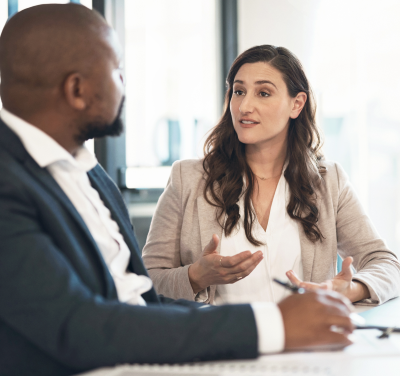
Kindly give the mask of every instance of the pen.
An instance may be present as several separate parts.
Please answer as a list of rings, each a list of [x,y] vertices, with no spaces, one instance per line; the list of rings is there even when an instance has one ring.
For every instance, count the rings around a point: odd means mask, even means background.
[[[354,325],[356,329],[376,329],[382,331],[383,334],[377,338],[386,338],[393,332],[400,332],[400,328],[393,327],[373,326],[369,325],[365,325],[365,319],[353,312],[350,315],[351,320]],[[294,293],[302,294],[306,291],[304,288],[298,287],[286,282],[284,282],[276,278],[272,278],[274,282],[291,291]]]
[[[302,294],[305,293],[305,289],[301,287],[298,287],[282,281],[276,278],[273,278],[273,281],[287,289],[293,292],[294,293]]]

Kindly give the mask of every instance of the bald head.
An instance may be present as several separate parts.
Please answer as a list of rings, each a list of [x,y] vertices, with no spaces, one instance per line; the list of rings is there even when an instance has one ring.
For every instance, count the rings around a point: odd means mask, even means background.
[[[0,94],[4,107],[11,112],[43,130],[66,148],[72,150],[87,138],[118,134],[121,130],[119,116],[123,100],[123,83],[120,67],[120,48],[116,34],[98,13],[80,5],[68,3],[40,5],[23,10],[12,17],[6,24],[0,37],[0,73],[1,77]]]
[[[36,89],[54,87],[61,84],[66,76],[72,72],[79,72],[83,74],[90,74],[92,66],[108,53],[109,45],[104,41],[111,38],[112,31],[105,21],[98,13],[78,4],[47,4],[28,8],[18,13],[7,22],[0,37],[0,69],[2,92],[2,97],[8,93],[8,88],[18,86]],[[8,100],[4,97],[3,102]]]

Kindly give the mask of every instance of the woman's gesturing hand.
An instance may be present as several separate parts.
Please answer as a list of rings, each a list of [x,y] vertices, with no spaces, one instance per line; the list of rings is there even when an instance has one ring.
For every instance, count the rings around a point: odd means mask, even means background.
[[[188,274],[194,293],[201,291],[211,285],[226,284],[234,283],[250,274],[263,258],[263,254],[260,250],[253,254],[249,251],[245,251],[233,256],[227,257],[223,257],[216,252],[219,242],[219,238],[215,233],[209,243],[204,249],[201,257],[193,264],[189,268]]]
[[[295,273],[291,270],[286,273],[287,276],[292,283],[297,286],[302,287],[308,290],[324,289],[336,291],[348,298],[352,302],[353,302],[369,298],[370,294],[368,289],[362,282],[352,280],[353,274],[351,267],[353,261],[353,257],[348,257],[342,261],[342,271],[339,273],[332,279],[319,284],[318,283],[306,282],[301,281]]]

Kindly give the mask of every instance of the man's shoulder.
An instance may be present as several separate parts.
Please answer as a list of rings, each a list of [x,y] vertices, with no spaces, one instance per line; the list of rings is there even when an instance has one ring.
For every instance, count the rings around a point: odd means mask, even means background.
[[[0,148],[0,186],[4,187],[4,185],[10,186],[11,185],[15,185],[19,183],[17,182],[22,182],[29,178],[23,165],[23,163],[12,156],[8,151],[1,147]]]

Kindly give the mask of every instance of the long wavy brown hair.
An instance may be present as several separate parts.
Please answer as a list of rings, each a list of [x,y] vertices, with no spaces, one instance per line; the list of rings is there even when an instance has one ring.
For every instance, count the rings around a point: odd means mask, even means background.
[[[204,145],[204,154],[203,167],[206,174],[206,182],[203,195],[209,204],[217,207],[217,218],[224,231],[226,236],[230,235],[237,225],[240,218],[238,202],[241,195],[244,194],[244,227],[246,236],[250,243],[257,246],[262,244],[252,235],[252,228],[256,215],[251,204],[251,199],[256,180],[254,175],[246,160],[245,153],[245,144],[240,142],[234,128],[229,106],[233,92],[233,83],[236,75],[241,66],[247,63],[265,62],[280,72],[287,86],[289,95],[293,98],[301,92],[307,93],[307,100],[299,116],[295,119],[290,119],[287,140],[287,158],[288,164],[284,174],[290,189],[290,200],[287,206],[287,211],[290,217],[300,222],[308,239],[314,242],[323,240],[323,236],[317,225],[319,213],[316,203],[316,189],[321,181],[321,174],[326,170],[318,165],[322,157],[321,147],[322,141],[315,119],[316,110],[312,92],[300,61],[286,48],[267,45],[262,45],[248,49],[236,58],[229,71],[226,82],[227,88],[223,115],[218,124],[213,128]],[[245,176],[246,186],[243,190],[244,180]]]

